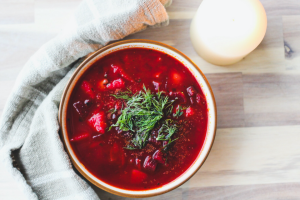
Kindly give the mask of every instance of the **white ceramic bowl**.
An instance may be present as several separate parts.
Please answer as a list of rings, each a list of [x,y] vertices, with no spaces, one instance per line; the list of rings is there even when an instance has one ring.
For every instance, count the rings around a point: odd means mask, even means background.
[[[117,195],[128,197],[149,197],[165,193],[176,188],[185,182],[195,174],[202,165],[207,157],[212,147],[215,136],[217,116],[216,106],[214,96],[211,88],[206,78],[199,68],[186,56],[175,48],[159,42],[147,40],[142,40],[126,40],[114,43],[103,48],[95,52],[83,61],[81,65],[76,70],[67,85],[63,94],[59,111],[59,120],[61,127],[61,131],[64,144],[73,164],[76,168],[84,177],[95,185],[104,190]],[[79,79],[94,62],[107,55],[113,52],[124,49],[128,49],[131,48],[140,48],[153,49],[167,54],[178,60],[186,66],[191,72],[193,74],[200,85],[203,92],[206,98],[208,109],[208,126],[205,140],[202,148],[193,164],[180,176],[171,182],[158,188],[141,191],[127,190],[110,185],[100,180],[87,170],[83,164],[79,161],[70,144],[67,132],[66,116],[69,99],[74,87]]]

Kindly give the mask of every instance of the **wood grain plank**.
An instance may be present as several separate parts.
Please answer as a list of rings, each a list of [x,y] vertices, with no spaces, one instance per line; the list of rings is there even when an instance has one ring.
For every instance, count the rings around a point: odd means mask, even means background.
[[[218,120],[217,124],[218,128],[237,127],[243,127],[245,123],[244,122],[244,111],[243,88],[243,82],[242,73],[223,73],[219,74],[207,74],[207,78],[213,90],[215,97],[217,106],[218,116]]]
[[[245,126],[268,126],[291,125],[296,125],[300,124],[300,95],[299,91],[300,85],[300,74],[284,74],[244,74],[243,77],[244,97],[245,119]]]
[[[264,7],[268,16],[273,16],[292,15],[299,15],[300,13],[300,1],[296,0],[283,0],[285,1],[279,0],[260,0]]]
[[[279,0],[260,0],[264,7],[268,16],[272,16],[293,15],[299,15],[300,13],[300,2],[297,0],[283,0],[285,1]],[[179,12],[177,11],[192,12],[190,13],[197,11],[198,7],[199,7],[203,0],[191,0],[187,1],[177,0],[173,0],[173,2],[171,6],[167,9],[170,12]]]
[[[188,1],[176,0],[172,0],[172,5],[169,7],[167,9],[168,12],[176,12],[181,11],[188,12],[192,12],[196,11],[202,2],[204,0],[190,0],[187,2]]]
[[[300,134],[300,126],[277,126],[275,127],[255,127],[218,129],[215,141],[212,149],[205,163],[200,169],[182,188],[219,186],[242,185],[276,183],[295,182],[300,181],[300,150],[299,146]]]
[[[286,69],[285,65],[284,46],[282,28],[282,21],[281,17],[269,17],[268,28],[266,36],[258,48],[251,53],[240,62],[230,66],[218,66],[210,64],[203,60],[195,51],[190,40],[189,31],[191,20],[189,19],[182,19],[170,20],[170,25],[159,29],[150,29],[127,37],[126,39],[135,39],[133,38],[156,40],[170,45],[180,50],[192,59],[200,68],[205,73],[217,73],[240,72],[267,73],[265,72],[284,72]]]
[[[196,188],[192,188],[183,190],[183,199],[190,200],[208,199],[211,200],[270,200],[294,200],[299,199],[300,193],[300,183],[287,183],[285,184],[272,184],[256,185],[234,186],[216,187]]]
[[[16,24],[33,23],[34,21],[34,0],[1,0],[0,3],[0,24]]]
[[[286,64],[287,71],[300,71],[300,22],[300,18],[299,14],[294,16],[283,16],[283,33],[284,41]]]
[[[288,59],[294,59],[300,55],[300,37],[299,39],[300,33],[300,16],[296,15],[294,16],[283,16],[282,21],[283,19],[283,34],[285,45],[285,57]]]

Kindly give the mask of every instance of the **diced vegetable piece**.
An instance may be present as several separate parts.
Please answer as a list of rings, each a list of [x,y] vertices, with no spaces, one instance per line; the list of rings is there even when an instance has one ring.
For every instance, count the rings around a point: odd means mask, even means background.
[[[129,75],[125,73],[123,69],[122,69],[120,65],[116,64],[112,64],[111,67],[113,68],[113,72],[115,73],[119,73],[122,77],[131,82],[135,82],[134,81]]]
[[[141,183],[146,180],[147,176],[147,174],[138,170],[134,169],[132,171],[131,178],[131,182],[135,184],[137,184]]]
[[[202,100],[202,96],[198,93],[197,95],[196,93],[196,101],[199,105],[200,104]]]
[[[98,87],[100,90],[104,90],[105,89],[107,84],[108,84],[108,80],[106,79],[104,79],[98,82]]]
[[[81,85],[81,89],[92,98],[95,98],[95,94],[90,83],[86,81],[83,81]]]
[[[169,92],[169,96],[173,97],[178,98],[181,102],[186,103],[187,100],[186,97],[183,92],[171,92],[173,91]]]
[[[153,154],[152,158],[158,162],[164,164],[165,163],[165,159],[163,154],[162,151],[158,150]]]
[[[89,136],[89,134],[88,133],[84,133],[78,136],[76,136],[70,139],[71,142],[76,142],[81,141],[88,138]]]
[[[135,163],[138,169],[141,170],[142,164],[142,163],[141,159],[137,158],[135,159]]]
[[[191,86],[186,89],[189,96],[191,97],[195,95],[196,93],[196,91],[194,87],[192,86]]]
[[[124,88],[125,86],[125,81],[124,83],[123,79],[120,78],[115,80],[111,83],[108,83],[106,86],[106,88],[111,89]]]
[[[86,104],[85,104],[80,101],[76,102],[73,104],[73,106],[77,112],[81,117],[86,117],[88,113],[87,112]]]
[[[193,116],[195,113],[194,109],[192,107],[188,107],[186,110],[186,117]]]
[[[157,164],[156,160],[154,160],[149,156],[148,155],[145,159],[143,167],[145,167],[143,168],[149,171],[153,171],[151,172],[155,171]]]
[[[95,131],[96,131],[103,134],[105,133],[105,128],[106,130],[107,125],[105,121],[106,120],[105,118],[105,114],[102,110],[101,112],[97,112],[92,115],[92,116],[88,121],[89,125],[95,129]]]
[[[162,83],[155,81],[151,82],[153,83],[155,90],[155,91],[159,91],[161,87]]]

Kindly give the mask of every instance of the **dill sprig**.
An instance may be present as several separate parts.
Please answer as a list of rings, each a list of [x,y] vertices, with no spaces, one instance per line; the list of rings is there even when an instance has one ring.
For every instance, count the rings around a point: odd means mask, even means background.
[[[168,115],[172,110],[172,105],[173,101],[169,100],[168,96],[163,95],[163,92],[159,92],[155,94],[152,94],[151,91],[144,86],[143,90],[131,96],[129,93],[125,94],[123,93],[119,95],[112,95],[116,98],[126,100],[126,107],[122,111],[116,123],[111,126],[118,127],[123,131],[130,131],[134,133],[134,137],[131,142],[135,146],[128,146],[127,149],[133,149],[138,148],[140,149],[144,147],[149,137],[149,133],[153,130],[163,117]]]
[[[158,133],[158,138],[157,136],[156,140],[167,141],[168,141],[164,149],[165,149],[173,142],[179,138],[177,138],[172,140],[171,138],[178,130],[178,126],[176,124],[175,125],[171,119],[167,119],[159,130]],[[167,134],[164,134],[165,133]]]
[[[178,109],[176,109],[176,113],[172,115],[177,118],[178,118],[183,115],[183,110],[184,110],[180,104],[178,107]]]

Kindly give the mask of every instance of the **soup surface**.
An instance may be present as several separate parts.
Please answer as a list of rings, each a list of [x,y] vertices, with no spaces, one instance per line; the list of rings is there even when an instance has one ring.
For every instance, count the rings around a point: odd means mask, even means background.
[[[80,78],[71,95],[67,110],[67,128],[71,145],[80,162],[94,175],[104,182],[119,188],[133,190],[141,190],[157,188],[174,180],[187,170],[196,159],[203,145],[207,129],[207,107],[205,98],[198,83],[192,74],[182,63],[170,56],[158,51],[139,48],[134,48],[114,52],[95,62],[85,74]]]

